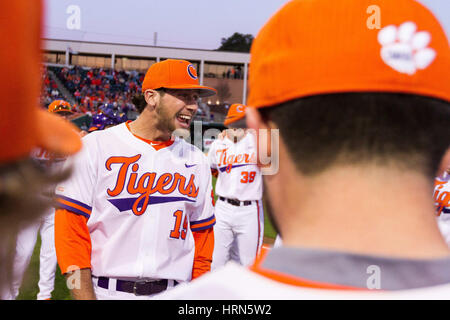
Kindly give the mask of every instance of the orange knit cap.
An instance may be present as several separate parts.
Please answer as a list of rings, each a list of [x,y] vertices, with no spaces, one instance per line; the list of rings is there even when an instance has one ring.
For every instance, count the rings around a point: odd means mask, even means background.
[[[293,0],[288,3],[269,20],[256,37],[252,45],[249,75],[249,96],[248,105],[255,107],[271,106],[294,99],[314,95],[342,92],[388,92],[407,93],[433,97],[450,101],[450,53],[448,41],[442,27],[430,11],[414,0]]]
[[[229,108],[227,115],[224,122],[224,125],[229,125],[229,124],[237,121],[245,117],[245,112],[246,106],[241,104],[232,104]]]
[[[65,155],[74,153],[81,148],[81,142],[74,126],[57,116],[39,108],[37,104],[40,91],[40,62],[41,54],[40,49],[41,11],[41,1],[15,0],[13,1],[0,1],[0,37],[2,41],[0,45],[0,69],[2,73],[0,80],[0,138],[0,162],[4,163],[27,157],[33,148],[39,146],[51,152]]]
[[[162,88],[175,89],[195,89],[199,91],[199,97],[205,97],[214,95],[217,93],[216,89],[210,87],[199,85],[199,80],[193,64],[188,61],[184,60],[167,59],[167,60],[153,64],[148,70],[143,81],[142,88],[142,93],[149,89],[153,89],[154,90]]]

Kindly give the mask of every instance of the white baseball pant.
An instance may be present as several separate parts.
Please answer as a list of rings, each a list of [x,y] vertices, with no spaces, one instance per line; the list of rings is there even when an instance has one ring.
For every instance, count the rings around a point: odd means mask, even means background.
[[[56,256],[54,240],[54,216],[55,210],[52,208],[38,220],[19,232],[17,239],[16,250],[13,267],[13,276],[12,291],[9,299],[16,299],[25,273],[30,261],[37,239],[38,232],[40,233],[41,239],[40,259],[39,278],[38,287],[39,285],[39,292],[37,296],[37,300],[43,300],[51,298],[51,293],[54,288],[54,284],[57,261]]]
[[[225,201],[218,199],[215,206],[216,223],[214,227],[214,237],[215,242],[211,269],[213,270],[224,265],[230,260],[234,260],[245,266],[252,264],[260,250],[263,241],[264,227],[264,216],[262,200],[252,201],[252,204],[247,206],[235,206]]]

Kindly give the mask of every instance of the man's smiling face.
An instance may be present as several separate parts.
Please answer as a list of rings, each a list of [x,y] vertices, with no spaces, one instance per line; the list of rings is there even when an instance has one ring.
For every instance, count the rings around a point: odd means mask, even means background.
[[[156,112],[158,116],[159,127],[162,129],[166,127],[171,133],[177,129],[189,129],[192,120],[198,109],[198,100],[199,96],[197,90],[187,89],[166,89],[161,93],[161,97],[156,108]]]

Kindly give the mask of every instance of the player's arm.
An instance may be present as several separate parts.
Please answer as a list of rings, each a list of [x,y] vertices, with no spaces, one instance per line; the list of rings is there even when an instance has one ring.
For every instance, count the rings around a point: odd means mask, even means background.
[[[213,141],[213,142],[210,147],[210,149],[208,153],[208,157],[207,157],[211,172],[212,176],[214,176],[216,179],[218,176],[218,172],[219,174],[216,158],[216,141]]]
[[[213,227],[207,229],[199,231],[192,231],[195,243],[195,251],[193,267],[192,274],[192,279],[198,278],[198,277],[211,270],[212,257],[213,253],[214,245],[214,236]]]
[[[68,273],[65,275],[68,283],[72,283],[74,287],[70,290],[74,300],[97,300],[93,289],[92,282],[92,277],[90,269],[82,269],[72,272]]]
[[[90,234],[87,223],[92,211],[92,198],[95,193],[94,186],[96,182],[96,143],[95,136],[89,135],[83,138],[83,149],[76,155],[67,159],[64,166],[73,168],[71,177],[57,186],[56,192],[58,207],[55,213],[55,245],[57,258],[61,271],[69,281],[67,283],[72,294],[75,299],[95,299],[91,278],[89,278],[91,271],[91,252],[92,248]]]
[[[57,209],[55,213],[55,246],[58,263],[62,273],[66,276],[68,286],[74,299],[79,300],[96,299],[92,285],[91,274],[91,243],[89,231],[87,225],[87,217],[65,209]]]
[[[208,162],[210,166],[211,174],[211,175],[217,179],[219,174],[218,165],[217,167],[215,156],[215,147],[216,143],[214,142],[213,142],[210,148],[210,150],[208,154]],[[211,195],[213,199],[213,207],[214,205],[214,195],[215,189],[213,188]]]
[[[212,179],[209,173],[210,168],[209,163],[205,157],[201,167],[207,174],[202,175],[205,179],[201,186],[202,190],[201,194],[202,196],[191,220],[190,226],[195,242],[195,252],[192,273],[192,280],[211,270],[212,257],[214,246],[214,236],[213,227],[215,223],[214,208],[214,195],[211,182]]]

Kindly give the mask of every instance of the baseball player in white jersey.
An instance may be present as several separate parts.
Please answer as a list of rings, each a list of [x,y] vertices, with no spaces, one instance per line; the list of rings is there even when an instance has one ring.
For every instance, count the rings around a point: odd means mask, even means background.
[[[55,208],[49,208],[38,220],[22,229],[17,236],[16,249],[13,266],[13,278],[11,292],[8,298],[13,300],[17,297],[22,280],[30,261],[36,242],[38,233],[40,234],[41,240],[39,272],[39,280],[38,284],[39,290],[37,297],[38,300],[50,299],[54,286],[54,282],[57,262],[56,257],[54,241],[54,218]],[[65,158],[58,157],[41,148],[37,148],[32,151],[31,156],[39,165],[55,173],[61,170]],[[67,102],[63,100],[55,100],[48,106],[48,111],[56,114],[64,118],[66,118],[73,113],[71,105]],[[48,190],[43,191],[42,196],[51,199],[54,195],[54,186]]]
[[[262,203],[262,180],[261,171],[256,162],[256,146],[253,134],[245,129],[245,106],[241,104],[234,104],[230,107],[224,124],[233,128],[227,130],[224,138],[215,140],[212,144],[208,153],[208,157],[212,172],[217,178],[215,192],[218,197],[215,206],[216,224],[214,228],[215,240],[212,269],[222,266],[231,259],[243,265],[252,264],[261,246],[264,232],[264,215]]]
[[[450,247],[450,185],[449,183],[450,179],[450,175],[447,169],[441,176],[435,178],[435,186],[434,193],[433,197],[435,201],[436,210],[436,214],[439,228],[444,238]]]
[[[81,287],[71,290],[75,299],[148,299],[166,289],[200,276],[210,270],[214,240],[213,226],[215,222],[212,201],[211,174],[206,156],[197,148],[181,139],[171,136],[175,129],[188,129],[198,107],[197,102],[198,97],[215,94],[215,89],[199,85],[196,72],[192,64],[187,61],[170,59],[150,66],[142,85],[143,96],[136,97],[134,101],[141,113],[137,120],[124,123],[102,131],[95,131],[84,138],[82,152],[69,160],[75,166],[71,179],[56,188],[61,209],[57,210],[55,222],[56,246],[58,261],[62,271],[70,277],[78,272],[81,277]]]
[[[263,176],[268,197],[268,206],[283,241],[281,246],[270,250],[248,269],[232,263],[189,284],[183,285],[159,297],[164,299],[448,299],[450,292],[450,251],[437,226],[431,194],[434,176],[448,167],[450,156],[450,73],[450,50],[445,32],[431,12],[415,0],[292,0],[273,15],[257,35],[252,45],[249,75],[249,99],[246,114],[247,126],[259,134],[260,130],[279,130],[279,141],[272,141],[266,146],[269,154],[278,150],[279,162],[278,172]],[[376,7],[382,15],[380,26],[371,28],[368,7]],[[446,199],[443,191],[437,200]]]

